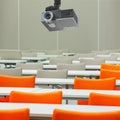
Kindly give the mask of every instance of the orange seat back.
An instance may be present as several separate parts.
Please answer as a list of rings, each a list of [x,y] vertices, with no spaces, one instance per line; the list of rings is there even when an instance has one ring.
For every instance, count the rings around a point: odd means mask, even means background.
[[[120,119],[120,115],[119,111],[105,112],[80,112],[65,110],[55,109],[53,113],[53,115],[52,120],[118,120]]]
[[[30,120],[30,113],[28,108],[23,108],[19,109],[15,109],[3,110],[0,109],[0,120]]]
[[[88,101],[89,106],[90,105],[96,105],[109,106],[120,106],[120,95],[105,94],[95,93],[90,93]]]
[[[120,70],[120,65],[110,64],[103,63],[102,65],[101,63],[101,69],[116,70]]]
[[[116,82],[116,80],[113,76],[113,78],[99,79],[91,79],[79,78],[75,78],[74,81],[74,89],[91,89],[95,90],[93,89],[100,90],[115,90]]]
[[[116,79],[120,79],[120,70],[111,70],[105,69],[101,69],[100,72],[100,77],[101,79],[105,78],[116,77]]]
[[[0,75],[0,87],[35,87],[35,76],[12,76]]]
[[[62,102],[62,91],[57,91],[42,93],[33,93],[23,92],[13,91],[10,93],[9,102],[13,102],[28,103],[39,103],[54,104],[61,104]]]

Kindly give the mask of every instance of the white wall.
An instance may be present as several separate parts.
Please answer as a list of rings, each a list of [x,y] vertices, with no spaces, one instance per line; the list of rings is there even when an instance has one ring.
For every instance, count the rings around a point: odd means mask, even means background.
[[[119,15],[120,7],[120,0],[100,0],[100,50],[109,49],[113,49],[120,48],[120,13]]]
[[[18,28],[17,21],[17,0],[0,0],[0,48],[4,48],[17,49],[18,45],[17,47],[17,26]]]
[[[79,29],[64,31],[60,32],[60,48],[62,49],[66,48],[70,49],[74,51],[87,52],[92,50],[96,50],[97,48],[97,16],[97,0],[75,0],[73,3],[73,0],[65,0],[62,2],[62,6],[65,8],[74,8],[79,18]]]
[[[76,0],[73,3],[73,0],[61,0],[62,4],[61,5],[61,9],[73,8],[78,16],[79,20],[80,27],[76,29],[72,30],[62,31],[59,32],[59,37],[58,39],[57,32],[50,32],[44,27],[40,21],[40,14],[44,11],[45,7],[52,5],[53,5],[54,1],[55,0],[4,0],[0,0],[0,48],[3,49],[7,49],[5,48],[12,49],[69,49],[70,51],[81,52],[88,52],[92,50],[98,50],[100,47],[100,50],[107,49],[112,49],[119,48],[119,41],[120,37],[119,33],[120,29],[120,16],[119,12],[120,8],[120,0]],[[57,40],[59,40],[59,46],[57,46]],[[18,26],[19,28],[19,35],[18,32]],[[18,5],[18,1],[19,1],[19,8]],[[19,19],[18,21],[18,17],[19,15]],[[99,7],[99,12],[98,10]],[[98,34],[99,31],[99,36]]]

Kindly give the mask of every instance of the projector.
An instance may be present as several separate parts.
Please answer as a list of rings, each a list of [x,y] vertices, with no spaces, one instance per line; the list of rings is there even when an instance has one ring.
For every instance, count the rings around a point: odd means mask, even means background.
[[[77,16],[74,11],[73,9],[69,9],[61,10],[59,9],[60,3],[60,1],[59,0],[55,0],[54,6],[50,6],[46,8],[45,12],[42,12],[41,19],[41,21],[44,25],[49,31],[60,31],[66,29],[77,27],[78,27],[78,20]]]

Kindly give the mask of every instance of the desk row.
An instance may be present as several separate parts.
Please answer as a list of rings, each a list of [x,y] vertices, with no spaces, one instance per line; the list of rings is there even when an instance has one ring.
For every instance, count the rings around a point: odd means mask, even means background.
[[[57,108],[57,109],[70,110],[81,112],[98,112],[119,111],[120,109],[120,107],[110,106],[112,107],[108,106],[97,106],[81,105],[60,105],[56,104],[58,105],[46,104],[28,104],[24,103],[26,104],[22,103],[0,103],[0,109],[14,109],[25,108],[29,108],[30,110],[30,118],[35,120],[39,120],[37,119],[42,120],[40,119],[44,120],[43,119],[51,120],[53,114],[53,110]]]
[[[10,92],[13,91],[29,92],[32,93],[43,93],[57,91],[62,91],[62,95],[63,99],[75,99],[73,100],[82,99],[88,99],[90,93],[92,92],[106,94],[120,95],[120,91],[118,90],[81,90],[65,89],[50,89],[34,88],[24,88],[8,87],[0,87],[0,96],[3,96],[10,95]]]

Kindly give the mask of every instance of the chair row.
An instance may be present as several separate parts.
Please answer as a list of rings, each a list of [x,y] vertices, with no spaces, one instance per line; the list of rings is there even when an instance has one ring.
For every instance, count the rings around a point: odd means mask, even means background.
[[[35,92],[15,91],[11,91],[8,99],[8,102],[13,103],[33,103],[42,104],[40,103],[45,104],[62,104],[62,100],[64,92],[61,91],[63,90],[55,90],[53,91],[46,91],[42,92],[44,91],[38,92],[37,91]],[[90,105],[105,106],[120,106],[120,95],[112,94],[112,93],[110,94],[104,93],[90,92],[88,98],[88,104],[86,105]]]
[[[59,74],[61,70],[61,72],[62,74],[62,71],[63,71],[63,74],[64,74],[68,73],[64,70],[66,69],[67,70],[73,70],[77,71],[78,70],[83,70],[84,72],[84,64],[80,63],[82,64],[69,64],[71,65],[67,64],[62,65],[64,64],[62,64],[58,65],[58,69],[57,70],[49,71],[51,70],[46,70],[46,71],[44,70],[40,67],[42,65],[38,64],[23,64],[23,67],[21,64],[21,66],[19,65],[15,68],[11,68],[7,69],[7,68],[0,69],[0,74],[11,75],[17,76],[21,76],[22,74],[22,70],[32,70],[36,69],[37,72],[37,70],[39,71],[37,75],[38,77],[42,77],[40,76],[43,74],[43,70],[44,71],[46,72],[44,73],[50,72],[52,75],[52,71],[54,75],[53,76],[51,75],[54,79],[55,77],[58,78],[57,76],[57,72]],[[110,74],[109,73],[112,69],[112,71],[113,73],[118,74],[119,77],[119,74],[120,65],[106,64],[101,64],[100,71],[100,76],[102,76],[101,73],[103,70],[104,72],[107,71],[108,73],[108,74],[112,76],[107,76],[107,77],[111,77],[114,75]],[[63,77],[62,76],[63,75],[61,74],[61,79],[62,78],[66,78],[68,76],[66,75]],[[107,66],[108,66],[108,68],[104,67]],[[120,78],[118,77],[117,77],[118,80]],[[50,77],[49,74],[48,77]],[[42,74],[40,73],[42,72]],[[47,78],[47,74],[46,75]]]
[[[67,78],[68,69],[62,68],[64,67],[61,66],[60,65],[58,70],[44,70],[37,68],[37,77],[44,78]],[[105,64],[101,64],[100,73],[100,78],[115,77],[117,78],[115,79],[120,79],[120,65]],[[0,69],[0,74],[3,75],[19,76],[23,75],[22,74],[22,69],[24,70],[25,69],[34,69],[36,68],[32,67],[34,65],[29,66],[28,64],[27,66],[27,68],[25,64],[25,67],[21,68],[20,66],[16,67],[17,68],[4,69]],[[82,69],[84,65],[82,63],[80,66],[76,64],[74,65],[76,66],[69,66],[69,67],[69,68],[73,69],[71,67],[75,67],[76,69],[80,69],[78,68]],[[67,68],[68,66],[67,67],[66,67]]]
[[[118,91],[118,88],[116,88],[116,78],[114,77],[111,78],[97,79],[78,78],[75,78],[74,81],[74,89],[87,89],[102,90],[115,90],[117,89]],[[35,76],[23,76],[19,77],[11,76],[0,75],[0,86],[3,87],[35,87]]]
[[[73,119],[78,120],[102,120],[100,119],[105,120],[120,120],[120,111],[118,110],[98,112],[83,112],[85,111],[81,112],[83,111],[80,112],[66,109],[55,108],[51,111],[52,113],[52,120],[67,120],[65,119],[71,120],[75,120]],[[30,111],[31,109],[27,107],[28,108],[22,107],[24,108],[9,109],[10,110],[6,109],[0,109],[0,112],[1,120],[30,120],[31,118],[31,111]]]

